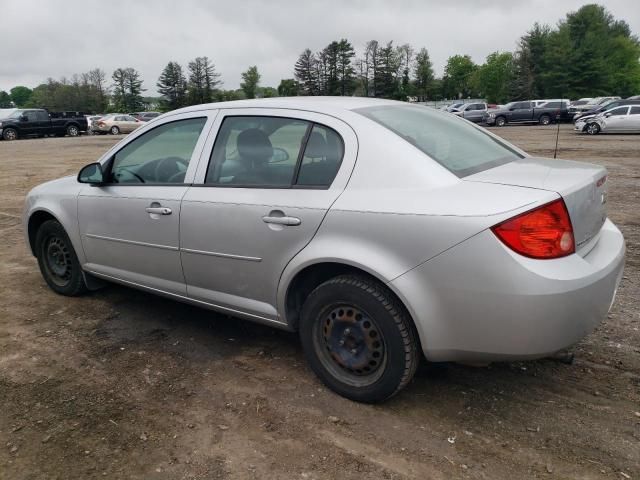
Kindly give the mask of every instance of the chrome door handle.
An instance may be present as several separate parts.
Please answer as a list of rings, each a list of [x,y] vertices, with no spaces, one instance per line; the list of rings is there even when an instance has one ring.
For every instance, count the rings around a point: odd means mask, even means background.
[[[166,207],[147,207],[146,210],[147,213],[151,214],[168,215],[172,214],[172,210],[170,208]]]
[[[272,224],[292,226],[297,226],[301,224],[301,219],[295,217],[281,216],[283,217],[275,216],[263,216],[262,219],[265,223]]]

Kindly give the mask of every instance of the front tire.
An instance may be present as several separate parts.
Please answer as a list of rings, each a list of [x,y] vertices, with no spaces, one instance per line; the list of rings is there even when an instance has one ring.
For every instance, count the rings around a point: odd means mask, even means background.
[[[500,116],[496,118],[495,122],[496,126],[500,127],[504,127],[506,124],[506,118],[502,116]]]
[[[54,292],[67,296],[76,296],[87,291],[80,265],[70,240],[61,224],[55,220],[48,220],[41,225],[36,234],[35,249],[40,270],[46,282]]]
[[[415,372],[419,359],[417,336],[412,322],[404,308],[387,288],[375,281],[360,275],[342,275],[329,280],[320,285],[307,297],[302,310],[300,324],[300,335],[305,355],[312,369],[327,386],[338,394],[355,401],[370,403],[381,402],[393,396],[408,384]]]
[[[79,131],[78,127],[74,125],[71,125],[67,127],[66,134],[71,137],[75,137],[79,135]]]
[[[120,131],[119,127],[115,126],[112,126],[110,130],[110,133],[113,135],[117,135],[121,132]]]
[[[5,128],[2,133],[3,139],[7,141],[17,140],[18,136],[17,132],[15,129],[11,128]]]
[[[595,135],[599,133],[600,133],[600,126],[596,123],[589,123],[585,128],[586,133],[590,135]]]
[[[545,126],[550,124],[551,123],[551,119],[549,115],[542,115],[539,120],[539,122],[540,124]]]

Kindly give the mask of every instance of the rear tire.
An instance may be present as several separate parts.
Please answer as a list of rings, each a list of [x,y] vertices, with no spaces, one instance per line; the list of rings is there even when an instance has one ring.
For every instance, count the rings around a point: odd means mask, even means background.
[[[5,128],[3,131],[2,135],[4,140],[9,141],[15,140],[18,138],[18,134],[16,130],[12,128]]]
[[[415,327],[404,308],[387,288],[374,280],[358,275],[342,275],[329,280],[317,287],[307,298],[302,309],[299,332],[305,355],[313,371],[330,389],[351,400],[368,403],[381,402],[393,396],[408,384],[416,370],[420,357]]]
[[[113,126],[110,128],[110,132],[112,135],[116,135],[120,133],[120,131],[119,127],[115,126]]]
[[[585,130],[589,135],[595,135],[599,133],[600,133],[600,126],[596,123],[593,122],[586,125]]]
[[[46,282],[52,290],[59,294],[67,296],[76,296],[86,292],[86,287],[80,265],[70,240],[61,224],[55,220],[48,220],[41,225],[36,233],[35,250],[40,270]]]
[[[502,116],[500,116],[496,118],[495,122],[496,126],[500,127],[504,127],[506,124],[506,118]]]
[[[551,123],[551,119],[550,116],[545,114],[540,117],[539,122],[542,125],[548,125]]]

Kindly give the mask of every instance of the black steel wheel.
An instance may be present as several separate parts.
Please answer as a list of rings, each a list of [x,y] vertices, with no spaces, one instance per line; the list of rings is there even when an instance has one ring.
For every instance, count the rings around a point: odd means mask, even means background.
[[[300,335],[306,357],[312,369],[328,387],[341,395],[353,400],[370,403],[383,401],[400,391],[412,378],[419,360],[419,351],[416,332],[412,322],[404,308],[386,287],[372,279],[357,275],[343,275],[324,282],[309,295],[302,309],[300,325]]]
[[[35,248],[39,266],[45,280],[51,289],[58,293],[69,296],[75,296],[83,293],[86,289],[80,265],[70,240],[60,223],[54,220],[48,220],[41,225],[37,232]]]

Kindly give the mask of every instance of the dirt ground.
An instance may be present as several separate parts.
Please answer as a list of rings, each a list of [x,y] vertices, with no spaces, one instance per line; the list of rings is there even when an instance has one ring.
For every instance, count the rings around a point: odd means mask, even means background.
[[[626,268],[615,306],[603,325],[573,349],[577,358],[572,366],[550,360],[497,364],[482,369],[453,365],[420,368],[413,382],[394,399],[378,406],[355,404],[326,390],[307,367],[296,336],[115,285],[80,298],[66,298],[49,291],[25,245],[19,219],[25,194],[38,183],[76,172],[120,139],[113,136],[22,140],[0,144],[0,479],[76,479],[99,478],[156,479],[448,479],[452,478],[497,479],[553,478],[564,479],[640,479],[640,136],[580,136],[564,125],[560,137],[560,158],[586,160],[605,165],[610,171],[609,214],[625,234],[628,248]],[[533,154],[552,156],[556,129],[551,127],[509,127],[493,130]]]

